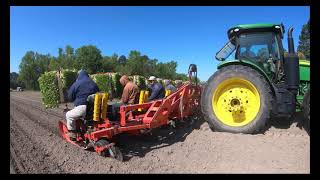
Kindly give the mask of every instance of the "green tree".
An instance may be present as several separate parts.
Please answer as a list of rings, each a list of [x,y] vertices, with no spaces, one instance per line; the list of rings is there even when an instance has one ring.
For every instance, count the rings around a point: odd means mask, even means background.
[[[38,67],[39,69],[40,67],[40,72],[41,74],[50,70],[50,62],[52,58],[49,54],[46,55],[36,54],[36,60]]]
[[[176,73],[175,78],[173,79],[177,80],[181,80],[186,81],[188,80],[188,76],[186,74],[180,73]]]
[[[169,61],[171,62],[163,63],[161,62],[156,65],[156,76],[159,77],[169,79],[174,79],[176,75],[176,72],[177,62],[173,61]]]
[[[147,77],[153,75],[155,74],[153,73],[155,73],[157,69],[156,69],[158,61],[157,59],[150,59],[146,65],[146,75]]]
[[[127,60],[126,56],[122,55],[118,58],[118,64],[123,65],[125,65],[127,61]]]
[[[73,69],[77,70],[84,69],[90,74],[94,74],[98,72],[119,72],[120,74],[133,75],[140,75],[146,77],[153,75],[160,78],[171,79],[179,79],[184,81],[188,80],[188,75],[176,73],[177,62],[173,61],[165,62],[160,62],[156,59],[151,59],[146,55],[142,55],[139,51],[135,50],[130,51],[128,56],[121,55],[120,58],[117,54],[113,54],[110,56],[106,56],[102,57],[101,52],[96,46],[91,45],[79,47],[76,51],[69,45],[66,45],[65,48],[58,48],[58,56],[43,55],[29,50],[22,59],[19,68],[20,68],[19,75],[16,79],[19,84],[24,85],[28,89],[39,90],[38,78],[44,72],[63,69]],[[16,86],[15,81],[11,81],[10,85],[11,87]]]
[[[74,63],[75,63],[75,59],[74,48],[73,48],[69,45],[68,44],[65,48],[65,52],[63,61],[63,65],[65,66],[62,66],[66,69],[73,69]]]
[[[118,60],[117,56],[118,58],[117,54],[114,54],[110,57],[107,56],[103,57],[102,62],[102,66],[100,67],[102,67],[101,71],[104,72],[116,72],[116,68],[118,64]]]
[[[87,45],[89,46],[83,46],[77,49],[76,52],[76,61],[75,66],[74,66],[76,70],[82,69],[86,70],[89,74],[93,74],[101,70],[102,61],[102,57],[101,52],[97,47],[92,45]]]
[[[110,58],[110,62],[111,72],[117,72],[115,71],[118,64],[119,64],[118,59],[118,55],[114,53]]]
[[[297,51],[302,53],[308,61],[309,59],[310,61],[310,20],[308,20],[307,24],[303,25],[299,38],[299,44],[297,50]]]
[[[129,72],[129,68],[127,64],[128,59],[125,57],[127,56],[121,55],[118,59],[116,63],[116,65],[114,69],[115,72],[119,72],[121,74],[127,74],[127,76]]]
[[[50,71],[59,70],[60,65],[56,57],[52,57],[50,60],[49,67]]]
[[[15,89],[18,85],[19,87],[18,82],[18,73],[14,72],[10,73],[10,88],[11,88]]]
[[[49,55],[43,55],[36,53],[32,51],[28,51],[22,59],[21,64],[20,62],[19,69],[20,69],[19,74],[20,74],[18,79],[25,85],[27,89],[38,90],[39,90],[38,77],[39,79],[40,75],[49,69],[50,57]]]
[[[65,49],[59,48],[58,49],[58,56],[56,57],[52,57],[50,58],[49,69],[50,71],[55,70],[67,69],[75,69],[75,57],[74,50],[70,45],[66,45]]]
[[[140,75],[145,76],[146,74],[146,70],[145,72],[146,65],[148,61],[148,57],[146,56],[141,56],[141,54],[139,51],[133,50],[135,51],[130,51],[129,55],[128,60],[124,69],[123,72],[124,73],[128,75]]]

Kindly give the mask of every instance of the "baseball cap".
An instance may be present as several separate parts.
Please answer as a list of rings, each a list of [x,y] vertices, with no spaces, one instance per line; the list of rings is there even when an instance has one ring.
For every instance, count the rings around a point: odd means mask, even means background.
[[[156,80],[156,77],[154,76],[150,76],[148,80],[151,81],[152,80]]]

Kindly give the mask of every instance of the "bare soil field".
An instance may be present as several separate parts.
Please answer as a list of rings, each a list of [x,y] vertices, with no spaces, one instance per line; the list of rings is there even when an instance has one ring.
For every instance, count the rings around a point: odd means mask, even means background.
[[[22,92],[10,92],[10,173],[118,173],[219,173],[310,173],[310,138],[303,126],[301,113],[297,113],[293,120],[271,120],[271,127],[265,132],[256,135],[236,134],[217,132],[212,132],[205,121],[200,116],[188,121],[178,123],[176,128],[169,126],[154,129],[151,135],[133,136],[122,134],[115,139],[125,158],[124,163],[113,159],[101,157],[96,152],[86,151],[64,141],[58,133],[58,121],[64,119],[63,106],[53,109],[46,110],[42,104],[40,92],[26,91]]]

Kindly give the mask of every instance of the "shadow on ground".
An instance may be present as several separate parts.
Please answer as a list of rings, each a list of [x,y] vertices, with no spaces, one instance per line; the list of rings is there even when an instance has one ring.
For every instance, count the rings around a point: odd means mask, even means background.
[[[309,127],[308,127],[305,119],[302,112],[296,112],[293,116],[292,118],[272,118],[270,121],[269,127],[265,130],[266,132],[269,128],[273,127],[277,129],[289,129],[294,123],[295,125],[295,126],[301,129],[304,129],[310,136],[310,131]]]
[[[149,152],[153,150],[169,146],[178,142],[184,142],[186,138],[192,131],[196,129],[200,129],[201,125],[206,122],[200,115],[187,119],[183,122],[177,121],[175,128],[169,125],[160,127],[152,130],[152,134],[148,134],[144,135],[136,136],[125,134],[120,134],[113,139],[116,141],[117,145],[121,150],[124,157],[124,161],[129,161],[133,156],[143,157]],[[284,118],[275,118],[271,119],[269,125],[264,132],[259,133],[265,133],[269,128],[273,127],[277,129],[289,129],[294,123],[298,128],[306,130],[309,135],[309,129],[307,126],[302,113],[300,112],[294,114],[293,118],[286,119]]]
[[[124,161],[129,161],[133,156],[143,157],[149,152],[153,150],[169,146],[178,142],[183,142],[186,138],[192,131],[196,129],[200,129],[200,126],[205,122],[201,116],[194,116],[182,121],[177,121],[175,125],[177,127],[173,127],[170,125],[164,126],[151,130],[151,134],[147,134],[138,136],[136,136],[125,134],[120,134],[113,139],[116,141],[117,145],[121,150],[124,157]]]

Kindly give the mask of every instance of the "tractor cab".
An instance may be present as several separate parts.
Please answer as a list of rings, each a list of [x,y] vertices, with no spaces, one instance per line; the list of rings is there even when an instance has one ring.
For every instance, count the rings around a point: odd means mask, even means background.
[[[254,64],[258,66],[266,72],[271,79],[282,78],[281,74],[283,74],[283,68],[281,68],[283,63],[283,48],[282,44],[283,34],[285,32],[283,24],[250,24],[248,25],[240,25],[233,27],[228,30],[228,35],[229,41],[216,55],[216,59],[220,61],[230,60],[237,61],[246,61]]]

